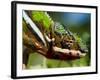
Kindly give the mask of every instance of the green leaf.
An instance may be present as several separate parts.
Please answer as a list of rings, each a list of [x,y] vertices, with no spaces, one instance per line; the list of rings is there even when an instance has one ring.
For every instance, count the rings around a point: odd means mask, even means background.
[[[52,21],[50,17],[48,17],[49,15],[45,13],[47,12],[41,11],[32,11],[32,18],[35,22],[39,23],[43,23],[43,27],[47,28],[45,29],[49,29],[49,28],[52,23]]]

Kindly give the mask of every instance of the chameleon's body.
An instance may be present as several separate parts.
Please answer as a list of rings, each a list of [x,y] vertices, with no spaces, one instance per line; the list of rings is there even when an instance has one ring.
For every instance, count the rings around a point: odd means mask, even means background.
[[[64,34],[59,35],[55,29],[54,27],[55,27],[53,20],[48,16],[46,12],[38,11],[26,11],[28,15],[40,30],[41,31],[46,42],[46,45],[43,44],[43,43],[38,37],[35,32],[34,32],[28,27],[32,27],[31,26],[27,24],[25,20],[23,18],[23,64],[27,64],[28,57],[30,53],[35,52],[37,52],[42,55],[48,58],[53,59],[68,60],[77,59],[81,58],[80,57],[79,53],[78,56],[75,52],[75,55],[72,55],[72,54],[76,49],[78,52],[79,48],[78,45],[76,41],[72,40],[72,37],[69,36],[65,34],[63,35]],[[60,52],[55,50],[54,48],[56,48],[56,46],[58,50],[59,49],[61,48],[62,50],[65,49],[72,50],[70,49],[74,50],[71,54],[71,52],[67,54],[67,53]],[[49,43],[45,37],[46,34],[50,39],[54,38],[56,40],[52,41],[52,39]],[[41,16],[42,14],[42,18]]]

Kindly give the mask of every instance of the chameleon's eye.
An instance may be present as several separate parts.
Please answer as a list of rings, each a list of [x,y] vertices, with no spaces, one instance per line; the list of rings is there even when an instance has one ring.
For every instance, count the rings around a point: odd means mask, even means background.
[[[72,52],[69,52],[69,55],[72,55]]]
[[[78,56],[79,56],[79,53],[75,54]]]
[[[75,41],[71,40],[70,39],[69,43],[73,43]]]

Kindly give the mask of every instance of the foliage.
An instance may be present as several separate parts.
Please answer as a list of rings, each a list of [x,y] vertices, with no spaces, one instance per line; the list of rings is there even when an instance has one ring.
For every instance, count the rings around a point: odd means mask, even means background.
[[[50,17],[46,15],[46,12],[40,11],[32,11],[32,17],[34,21],[38,22],[42,22],[44,26],[44,27],[48,29],[51,25],[51,23],[52,23],[50,18],[48,18]]]

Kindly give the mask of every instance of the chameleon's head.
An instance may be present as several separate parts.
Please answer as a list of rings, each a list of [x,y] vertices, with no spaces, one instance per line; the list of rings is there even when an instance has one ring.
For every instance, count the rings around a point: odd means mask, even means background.
[[[66,26],[63,25],[58,22],[55,22],[55,29],[54,29],[56,33],[58,33],[57,37],[59,35],[61,35],[60,40],[61,38],[61,43],[62,49],[69,49],[70,52],[69,57],[71,58],[73,57],[78,58],[83,57],[87,54],[85,53],[88,53],[88,50],[85,45],[83,48],[84,43],[83,45],[83,42],[80,41],[82,41],[80,37],[76,35],[75,35],[70,31],[68,30]],[[65,28],[66,28],[66,29],[65,30]],[[58,41],[58,40],[57,39],[57,41]],[[81,44],[80,45],[80,43],[81,43]],[[82,45],[82,46],[81,47],[81,45]]]
[[[70,51],[69,56],[73,57],[74,58],[79,58],[83,57],[88,53],[88,49],[81,47],[81,45],[76,41],[78,40],[73,40],[72,37],[66,36],[64,36],[61,43],[62,47],[62,48],[67,49],[71,50]]]

